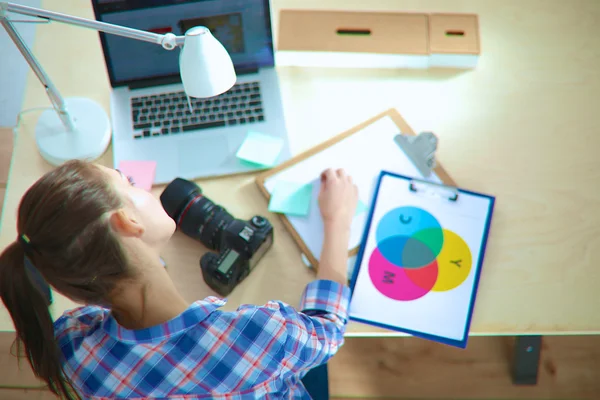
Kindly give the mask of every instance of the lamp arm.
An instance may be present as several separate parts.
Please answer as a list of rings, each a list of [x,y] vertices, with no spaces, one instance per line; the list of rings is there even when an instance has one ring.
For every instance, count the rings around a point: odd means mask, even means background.
[[[7,2],[0,2],[0,19],[5,18],[5,12],[11,12],[23,15],[46,19],[92,29],[110,34],[147,42],[158,44],[167,50],[171,50],[184,43],[184,36],[177,36],[171,33],[164,34],[164,35],[102,22],[73,16]]]
[[[3,17],[2,8],[3,4],[0,2],[0,24],[4,27],[8,34],[30,66],[44,87],[47,94],[52,104],[63,124],[69,133],[75,130],[74,124],[69,115],[64,101],[60,94],[47,75],[22,38],[9,19]]]

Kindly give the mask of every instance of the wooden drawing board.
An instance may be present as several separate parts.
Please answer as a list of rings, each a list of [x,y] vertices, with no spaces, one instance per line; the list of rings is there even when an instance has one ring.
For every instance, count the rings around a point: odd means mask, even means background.
[[[318,179],[320,172],[328,168],[344,168],[352,175],[359,188],[359,198],[370,208],[371,190],[371,182],[375,183],[380,171],[384,169],[413,176],[417,178],[423,178],[403,151],[393,141],[393,136],[400,133],[410,135],[416,135],[396,109],[390,109],[318,145],[259,175],[256,179],[258,187],[268,201],[274,183],[279,179],[309,183]],[[315,241],[319,242],[322,229],[317,222],[304,221],[295,217],[280,214],[283,223],[313,267],[317,270],[320,249],[316,251]],[[357,253],[364,224],[359,217],[352,227],[350,257]],[[435,168],[431,180],[453,186],[457,185],[438,162]],[[315,228],[310,233],[306,224],[311,224]],[[318,212],[316,204],[311,213]]]

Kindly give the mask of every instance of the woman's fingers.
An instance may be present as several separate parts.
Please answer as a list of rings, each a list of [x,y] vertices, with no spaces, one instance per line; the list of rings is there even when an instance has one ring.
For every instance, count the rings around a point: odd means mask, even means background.
[[[321,176],[321,180],[324,182],[333,178],[336,176],[336,172],[331,168],[328,169],[322,172]]]

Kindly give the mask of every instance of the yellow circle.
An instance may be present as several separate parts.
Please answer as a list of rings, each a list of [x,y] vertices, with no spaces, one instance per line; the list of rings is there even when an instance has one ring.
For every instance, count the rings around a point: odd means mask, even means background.
[[[471,269],[472,263],[471,253],[468,246],[462,238],[455,233],[449,230],[443,229],[444,238],[443,242],[443,246],[440,253],[437,258],[438,272],[438,278],[432,290],[439,292],[451,290],[459,286],[468,276]]]

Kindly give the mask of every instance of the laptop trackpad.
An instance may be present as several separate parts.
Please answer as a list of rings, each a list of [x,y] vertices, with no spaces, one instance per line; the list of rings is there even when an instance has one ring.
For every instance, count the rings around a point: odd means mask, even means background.
[[[211,175],[226,163],[231,157],[228,141],[225,135],[211,135],[211,137],[203,138],[193,138],[193,140],[186,140],[178,142],[179,164],[179,170],[183,175],[191,174],[198,177]]]

